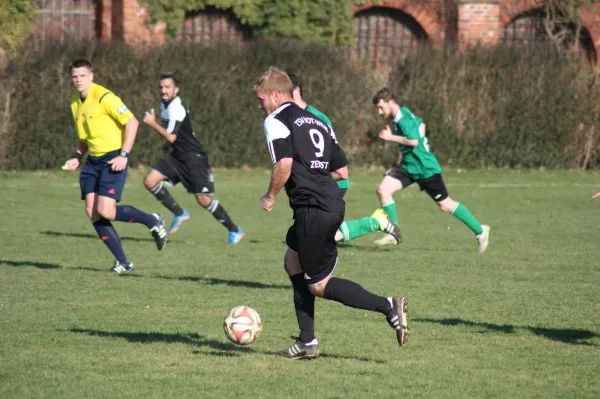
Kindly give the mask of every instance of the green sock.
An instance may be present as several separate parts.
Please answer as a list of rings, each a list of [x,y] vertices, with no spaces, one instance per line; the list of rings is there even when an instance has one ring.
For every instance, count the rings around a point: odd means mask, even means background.
[[[372,232],[380,230],[380,226],[379,222],[375,219],[371,217],[365,217],[358,220],[343,222],[339,229],[342,233],[344,242],[350,241],[354,239]]]
[[[452,212],[455,217],[462,222],[477,235],[482,233],[483,231],[482,227],[480,223],[470,212],[466,207],[459,203],[458,204],[454,211]]]
[[[399,227],[399,223],[397,219],[395,202],[396,201],[392,200],[391,201],[384,203],[382,203],[382,207],[383,209],[386,213],[391,221]]]

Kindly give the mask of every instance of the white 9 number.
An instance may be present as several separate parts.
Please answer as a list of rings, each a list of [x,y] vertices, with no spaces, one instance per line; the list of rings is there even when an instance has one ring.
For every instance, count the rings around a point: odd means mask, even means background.
[[[322,157],[324,152],[324,149],[325,145],[322,133],[316,129],[310,129],[309,134],[314,146],[319,150],[314,153],[318,157]]]

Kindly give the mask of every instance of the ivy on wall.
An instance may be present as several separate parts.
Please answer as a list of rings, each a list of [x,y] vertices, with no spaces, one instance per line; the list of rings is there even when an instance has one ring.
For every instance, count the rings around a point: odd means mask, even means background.
[[[343,0],[254,0],[144,0],[153,22],[162,21],[166,23],[168,36],[174,37],[182,25],[188,12],[200,10],[210,7],[222,10],[231,10],[241,23],[250,27],[256,35],[266,37],[280,37],[338,45],[351,45],[354,37],[354,30],[352,9],[353,5],[364,5],[369,0],[357,0],[353,1]]]
[[[26,0],[0,0],[0,47],[10,54],[14,54],[22,43],[24,38],[33,28],[33,20],[36,14],[36,1]]]

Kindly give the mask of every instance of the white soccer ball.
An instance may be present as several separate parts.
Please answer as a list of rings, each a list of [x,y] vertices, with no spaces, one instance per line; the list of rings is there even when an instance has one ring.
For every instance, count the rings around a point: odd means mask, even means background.
[[[225,318],[223,326],[226,337],[232,342],[239,345],[248,345],[256,341],[262,332],[262,319],[258,312],[249,306],[237,306],[232,309],[227,317]]]

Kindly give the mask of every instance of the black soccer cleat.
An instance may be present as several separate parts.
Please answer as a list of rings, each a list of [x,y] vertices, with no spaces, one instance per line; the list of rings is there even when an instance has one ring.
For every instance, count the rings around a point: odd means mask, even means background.
[[[150,230],[155,241],[158,250],[162,250],[166,244],[167,240],[167,231],[165,225],[165,221],[163,216],[154,212],[153,215],[157,220],[157,224],[153,227]]]
[[[129,262],[125,263],[121,263],[117,259],[114,266],[109,270],[110,272],[120,274],[129,273],[133,272],[133,263]]]
[[[316,339],[307,344],[303,343],[297,337],[290,337],[297,340],[294,343],[290,348],[279,351],[278,355],[284,358],[291,360],[296,360],[305,359],[309,360],[316,359],[319,355],[319,345]]]
[[[398,344],[401,346],[405,346],[408,340],[409,332],[407,325],[407,315],[406,315],[408,311],[407,302],[404,298],[400,297],[392,297],[392,308],[389,314],[386,319],[388,323],[396,332]]]

